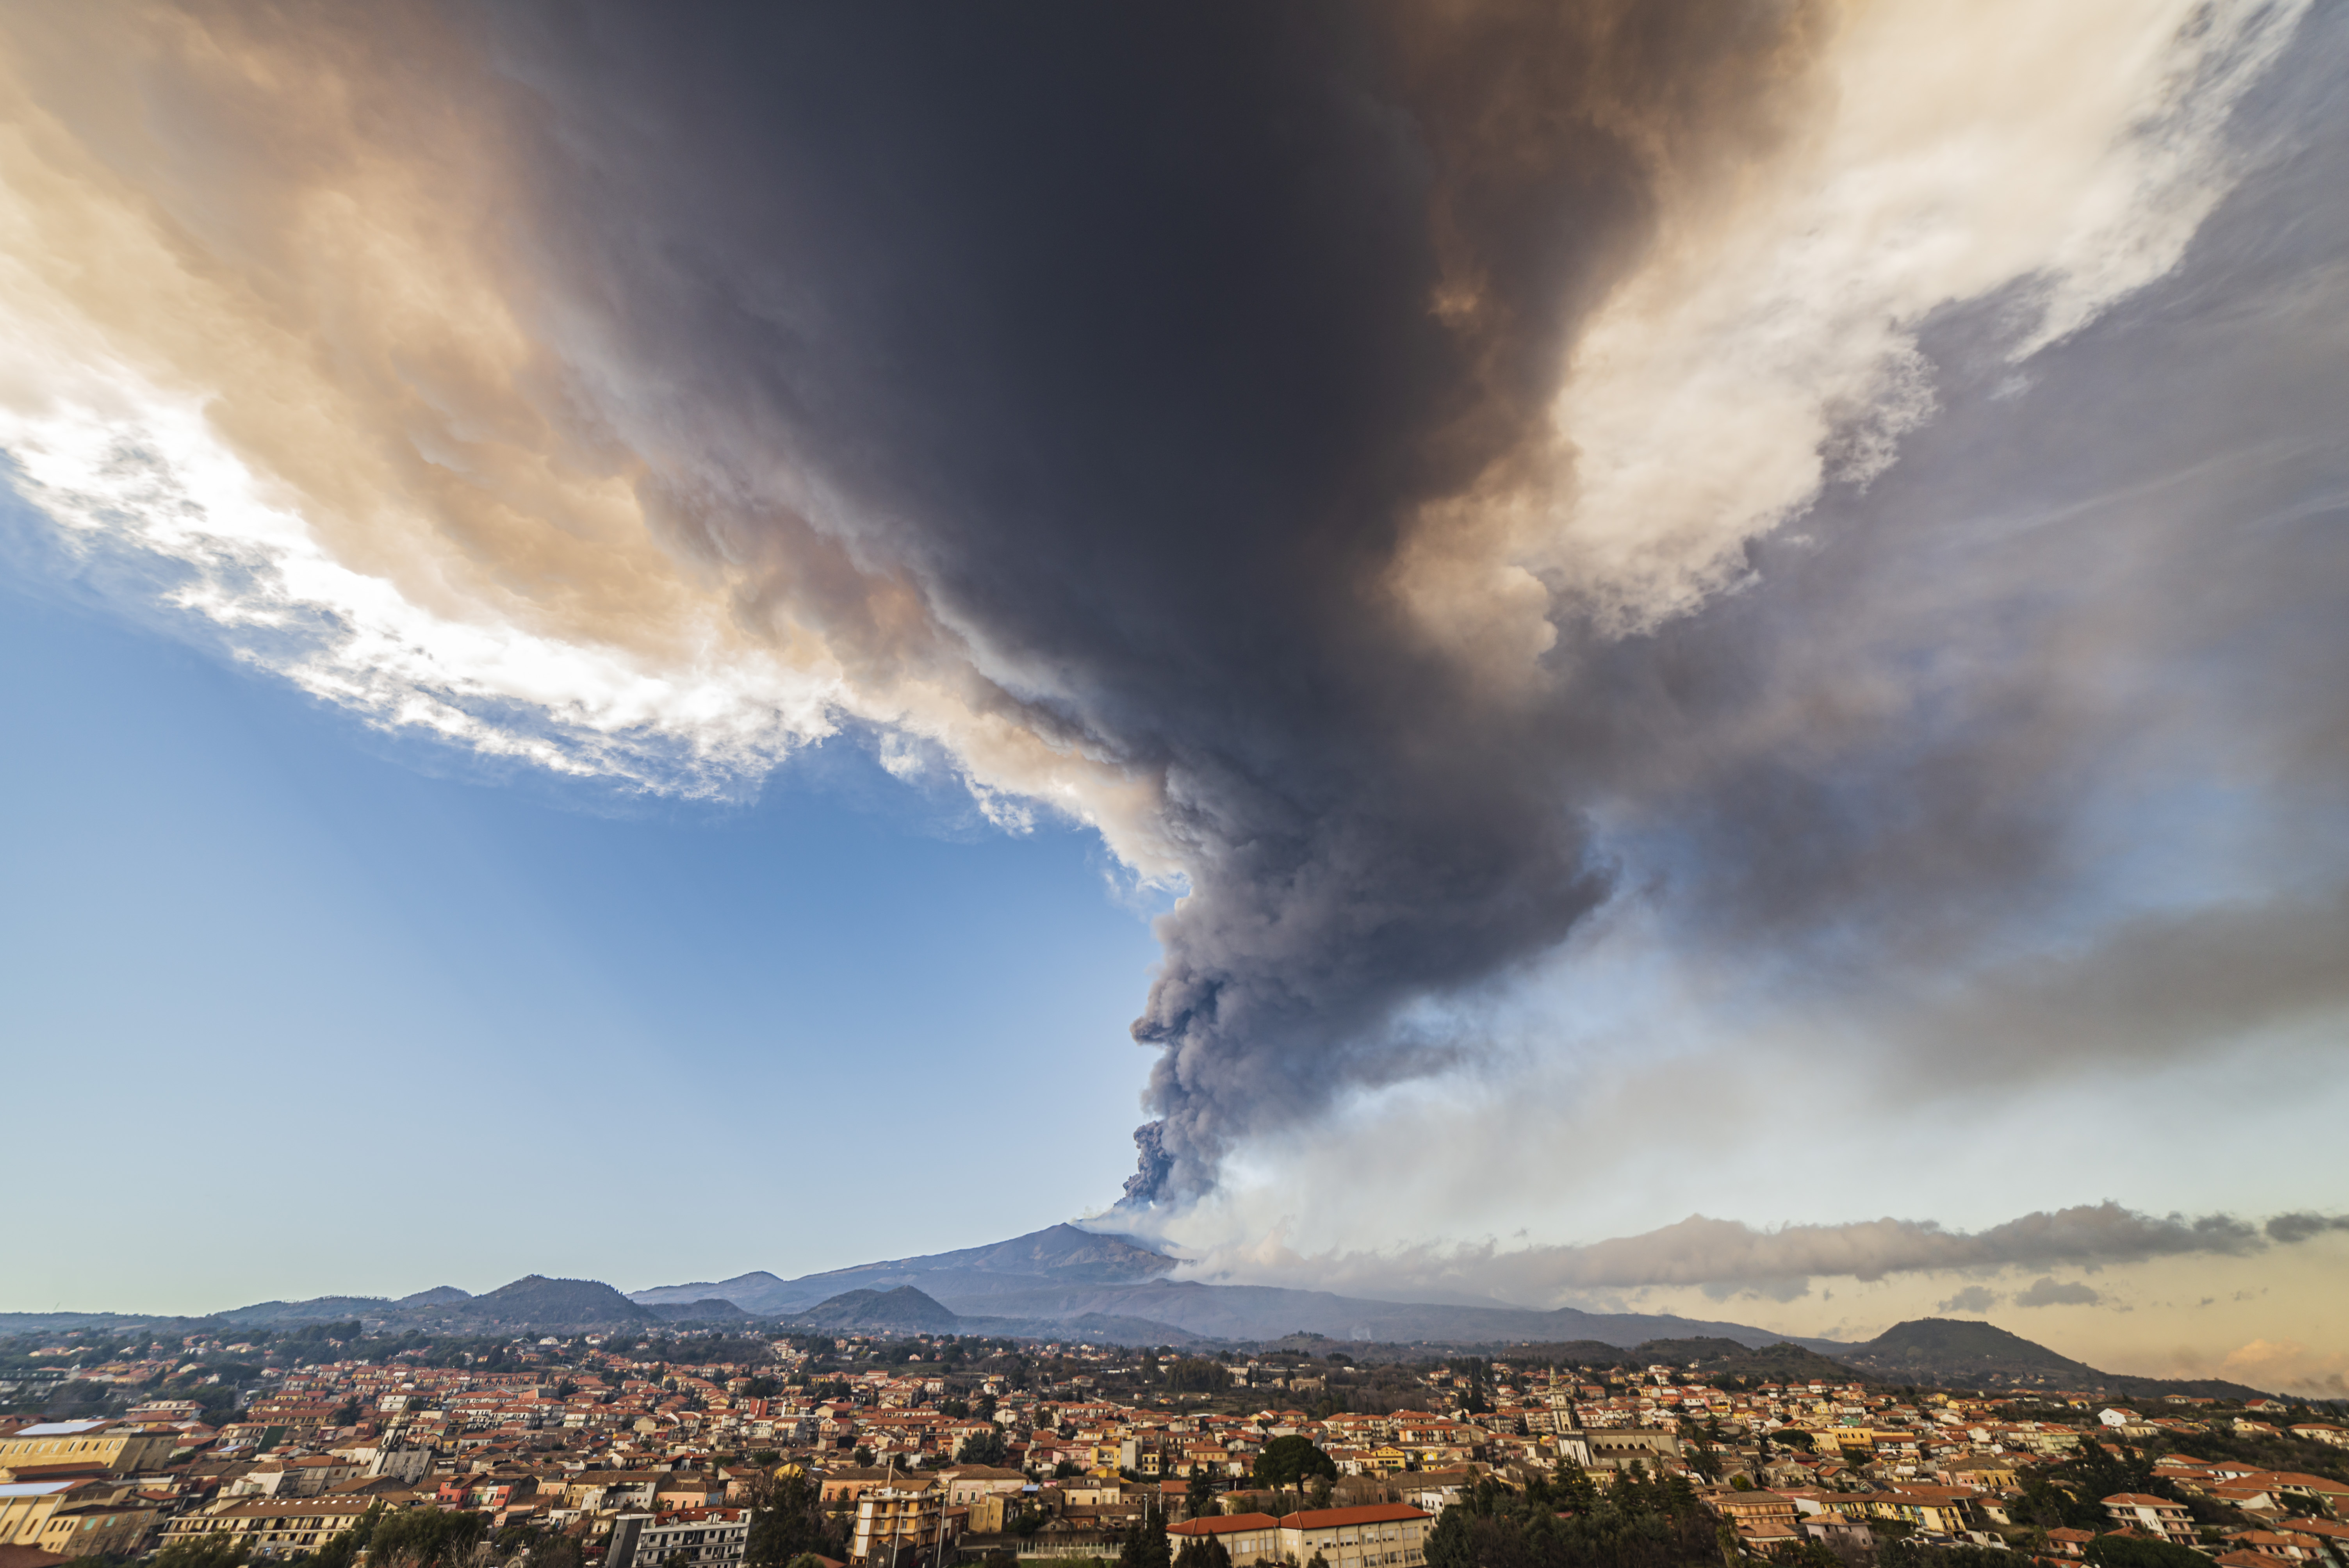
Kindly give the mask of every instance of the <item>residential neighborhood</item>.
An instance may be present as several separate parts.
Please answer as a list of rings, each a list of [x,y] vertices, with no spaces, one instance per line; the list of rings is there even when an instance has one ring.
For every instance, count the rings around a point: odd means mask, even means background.
[[[68,1386],[111,1407],[65,1419],[39,1410],[0,1418],[0,1568],[49,1568],[64,1563],[444,1562],[453,1542],[485,1561],[627,1568],[932,1568],[960,1562],[1071,1567],[1159,1552],[1190,1568],[1468,1568],[1491,1555],[1475,1534],[1535,1517],[1564,1529],[1633,1504],[1666,1518],[1699,1549],[1759,1562],[1864,1563],[1935,1551],[2005,1553],[2005,1562],[2147,1563],[2163,1549],[2239,1568],[2349,1568],[2349,1450],[2329,1409],[2186,1395],[2120,1406],[2089,1392],[1899,1388],[1836,1375],[1740,1377],[1664,1364],[1604,1365],[1318,1343],[1222,1352],[926,1335],[629,1331],[429,1342],[364,1335],[356,1322],[288,1335],[109,1346],[99,1361],[67,1336],[18,1347],[22,1363],[69,1366],[75,1376],[23,1382],[53,1397]]]

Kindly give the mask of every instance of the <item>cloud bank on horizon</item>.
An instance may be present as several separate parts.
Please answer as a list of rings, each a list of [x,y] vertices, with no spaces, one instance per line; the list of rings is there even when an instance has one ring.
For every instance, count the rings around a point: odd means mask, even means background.
[[[1276,1236],[1185,1260],[1184,1277],[1302,1284],[1384,1296],[1480,1295],[1544,1308],[1574,1303],[1580,1292],[1695,1285],[1723,1300],[1733,1294],[1798,1296],[1817,1278],[1874,1282],[1902,1274],[1986,1273],[2058,1266],[2095,1269],[2172,1257],[2252,1255],[2349,1228],[2349,1217],[2290,1212],[2258,1224],[2227,1213],[2153,1216],[2108,1202],[2030,1214],[1970,1233],[1936,1223],[1891,1218],[1833,1224],[1806,1223],[1767,1229],[1698,1214],[1646,1233],[1581,1244],[1415,1246],[1305,1256]],[[2044,1277],[2015,1298],[2019,1305],[2093,1304],[2094,1295]],[[1950,1310],[1986,1311],[2001,1298],[1980,1285],[1940,1305]]]
[[[2344,449],[2348,15],[2284,0],[1930,4],[1763,0],[933,13],[403,5],[332,13],[125,0],[0,20],[0,446],[62,572],[377,724],[625,789],[722,797],[845,729],[873,734],[893,770],[950,773],[1009,829],[1044,810],[1092,825],[1134,875],[1181,891],[1135,1037],[1156,1052],[1129,1204],[1177,1212],[1215,1194],[1233,1160],[1398,1086],[1491,1068],[1494,1018],[1588,944],[1633,930],[1653,965],[1727,974],[1849,1020],[1892,1073],[2127,1071],[2323,1020],[2349,1005],[2349,617]],[[1560,1281],[1610,1279],[1606,1243],[1548,1258]],[[1947,1253],[1954,1234],[1899,1225],[1868,1244]]]

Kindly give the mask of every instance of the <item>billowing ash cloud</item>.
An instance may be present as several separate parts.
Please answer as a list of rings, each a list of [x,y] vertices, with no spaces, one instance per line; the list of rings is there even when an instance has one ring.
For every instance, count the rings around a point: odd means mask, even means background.
[[[1444,1008],[1545,957],[1609,899],[1652,901],[1675,941],[1833,993],[1914,1003],[1885,1033],[1925,1053],[2137,1047],[2135,975],[2203,975],[2186,1010],[2196,1043],[2340,1005],[2343,867],[2277,847],[2338,816],[2343,738],[2338,346],[2341,17],[2187,0],[1848,8],[1798,0],[1489,5],[894,11],[450,5],[286,18],[220,5],[10,16],[5,69],[34,132],[0,152],[29,263],[0,285],[9,325],[71,373],[0,398],[18,480],[93,575],[168,561],[172,602],[249,657],[380,722],[649,789],[723,789],[853,722],[948,764],[1008,826],[1041,808],[1090,822],[1137,872],[1185,889],[1135,1038],[1156,1050],[1133,1202],[1195,1196],[1237,1142],[1305,1122],[1340,1098],[1475,1057]],[[2251,801],[2260,833],[2182,847],[2232,880],[2148,858],[2188,799]],[[99,284],[57,259],[105,246],[115,271]],[[2027,957],[2041,966],[1984,993],[1968,982]]]

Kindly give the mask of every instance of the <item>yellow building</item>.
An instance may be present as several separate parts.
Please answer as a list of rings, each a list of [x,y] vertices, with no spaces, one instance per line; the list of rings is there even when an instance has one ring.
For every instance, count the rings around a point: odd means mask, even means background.
[[[858,1497],[855,1524],[849,1549],[851,1563],[896,1564],[928,1559],[938,1543],[942,1520],[943,1494],[938,1487],[900,1480],[896,1484],[868,1489]]]
[[[1259,1511],[1234,1515],[1208,1515],[1168,1527],[1168,1534],[1178,1553],[1189,1542],[1205,1538],[1216,1540],[1223,1546],[1235,1568],[1248,1568],[1251,1564],[1278,1562],[1281,1554],[1279,1520]]]
[[[88,1559],[107,1555],[127,1557],[138,1551],[153,1527],[160,1511],[152,1506],[134,1503],[93,1503],[59,1508],[39,1525],[37,1533],[26,1535],[17,1543],[70,1559]]]
[[[35,1544],[53,1516],[64,1509],[110,1500],[116,1489],[92,1480],[0,1483],[0,1544]]]
[[[1288,1562],[1306,1563],[1319,1554],[1332,1568],[1418,1568],[1425,1563],[1424,1540],[1433,1517],[1424,1511],[1406,1504],[1375,1504],[1354,1507],[1308,1511],[1288,1514],[1278,1521],[1280,1556]]]
[[[252,1551],[278,1556],[311,1553],[350,1526],[376,1501],[371,1499],[334,1500],[312,1499],[221,1503],[203,1512],[174,1518],[165,1528],[165,1544],[223,1532],[242,1537]]]
[[[27,1427],[0,1441],[0,1470],[68,1465],[93,1465],[116,1475],[159,1469],[168,1461],[178,1439],[171,1431],[150,1432],[133,1426],[99,1420],[42,1423]]]

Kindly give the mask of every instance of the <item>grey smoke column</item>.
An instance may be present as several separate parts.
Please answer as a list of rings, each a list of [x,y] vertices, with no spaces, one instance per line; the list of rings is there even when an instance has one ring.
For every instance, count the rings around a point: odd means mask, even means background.
[[[1424,1067],[1433,1050],[1388,1028],[1398,1003],[1465,984],[1556,943],[1608,888],[1560,776],[1570,732],[1543,714],[1498,711],[1440,651],[1422,646],[1383,585],[1403,521],[1538,443],[1575,320],[1636,252],[1650,206],[1637,117],[1644,106],[1684,142],[1739,133],[1803,7],[1692,0],[1670,5],[1085,9],[930,15],[919,29],[870,12],[648,18],[606,8],[589,41],[553,13],[502,23],[500,56],[557,110],[543,155],[546,270],[584,297],[621,303],[626,353],[660,366],[689,411],[692,472],[657,480],[681,542],[725,561],[785,559],[761,591],[894,658],[910,634],[874,624],[874,578],[916,582],[936,622],[915,634],[971,648],[995,685],[981,699],[1163,783],[1173,833],[1187,846],[1193,896],[1160,925],[1168,960],[1134,1035],[1160,1050],[1141,1196],[1197,1189],[1233,1135],[1311,1112],[1341,1088]],[[862,521],[844,541],[779,509],[730,504],[780,452],[817,469]],[[836,547],[859,569],[826,581],[802,562]]]
[[[2197,252],[2170,316],[2147,312],[2042,356],[2027,398],[2010,387],[2002,301],[1949,310],[1927,333],[1942,417],[1869,491],[1831,490],[1796,542],[1753,548],[1750,591],[1648,634],[1605,639],[1555,583],[1557,640],[1528,686],[1500,689],[1425,635],[1393,593],[1404,529],[1446,501],[1496,486],[1537,500],[1573,468],[1547,416],[1580,325],[1652,241],[1661,162],[1689,170],[1783,134],[1822,19],[1792,2],[1031,8],[936,12],[501,7],[482,39],[527,98],[514,120],[552,342],[630,370],[581,400],[655,459],[638,483],[678,548],[743,576],[742,618],[816,626],[846,660],[930,671],[977,706],[1155,784],[1192,878],[1134,1038],[1157,1050],[1130,1202],[1195,1194],[1236,1139],[1313,1116],[1340,1094],[1456,1061],[1471,1046],[1402,1020],[1548,953],[1620,885],[1654,894],[1689,944],[1779,955],[1828,990],[1988,951],[2064,882],[2082,781],[2147,728],[2093,677],[2098,661],[2274,677],[2290,707],[2209,707],[2241,755],[2300,770],[2292,811],[2335,821],[2342,692],[2292,673],[2344,667],[2341,548],[2305,501],[2338,479],[2309,409],[2340,405],[2339,362],[2313,355],[2272,369],[2309,314],[2322,238]],[[2302,438],[2243,494],[2138,506],[2122,574],[2095,501],[2160,469],[2241,451],[2259,423]],[[2217,232],[2272,235],[2283,211],[2337,211],[2338,158],[2247,189]],[[2314,88],[2340,53],[2337,17],[2320,28],[2271,101],[2312,149],[2341,114]],[[2212,515],[2271,517],[2229,563],[2239,602],[2209,593],[2200,541]],[[2270,319],[2199,331],[2211,289],[2292,301]],[[2238,398],[2178,366],[2258,366],[2275,396]],[[2071,521],[2025,533],[1984,523],[2033,507]],[[2127,427],[2095,417],[2117,398],[2137,405]]]

